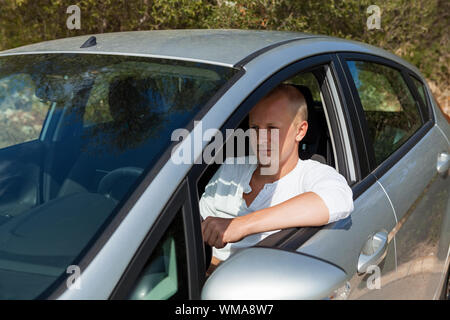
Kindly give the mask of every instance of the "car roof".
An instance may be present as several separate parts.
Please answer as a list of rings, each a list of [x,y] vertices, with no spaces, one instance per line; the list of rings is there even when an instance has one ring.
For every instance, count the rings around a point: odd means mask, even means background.
[[[350,44],[353,52],[370,52],[396,61],[413,68],[410,64],[389,52],[377,47],[360,42],[332,37],[324,35],[318,35],[298,32],[257,30],[218,29],[178,29],[176,30],[162,30],[140,31],[118,32],[79,36],[42,42],[24,46],[0,52],[0,56],[19,54],[72,52],[145,56],[192,61],[228,66],[241,66],[260,54],[284,44],[305,40],[329,41],[333,48],[338,44]],[[96,39],[96,45],[84,48],[80,47],[93,35]],[[340,51],[334,49],[329,51]]]
[[[97,45],[86,48],[79,48],[93,35],[87,35],[48,41],[24,46],[0,52],[0,54],[68,51],[73,52],[106,53],[115,53],[135,55],[149,55],[199,61],[211,62],[216,64],[233,65],[252,54],[262,49],[288,41],[316,37],[315,35],[297,32],[264,31],[252,30],[234,30],[193,29],[189,30],[162,30],[122,32],[95,34]]]

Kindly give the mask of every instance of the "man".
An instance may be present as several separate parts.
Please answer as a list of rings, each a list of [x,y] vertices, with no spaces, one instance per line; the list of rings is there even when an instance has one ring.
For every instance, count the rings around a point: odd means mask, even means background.
[[[258,164],[223,164],[209,182],[200,201],[200,211],[203,218],[202,231],[204,241],[213,247],[213,267],[241,248],[252,246],[267,236],[281,229],[295,227],[324,225],[347,217],[353,209],[352,191],[344,177],[331,167],[313,160],[301,160],[298,156],[298,146],[308,129],[306,101],[300,91],[291,85],[281,84],[256,104],[249,114],[249,127],[257,131],[257,144],[252,146],[257,156]],[[276,160],[279,168],[272,174],[264,174],[264,169],[268,166],[267,157],[271,165]],[[277,130],[278,140],[272,142],[270,138],[272,130]],[[261,130],[267,130],[266,139],[261,139]]]

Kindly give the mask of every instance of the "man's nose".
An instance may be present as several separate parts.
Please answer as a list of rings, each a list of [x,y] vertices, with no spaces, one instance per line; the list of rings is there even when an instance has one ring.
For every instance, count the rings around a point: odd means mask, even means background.
[[[258,140],[258,144],[267,144],[270,140],[270,134],[268,130],[266,129],[259,129],[257,134]]]

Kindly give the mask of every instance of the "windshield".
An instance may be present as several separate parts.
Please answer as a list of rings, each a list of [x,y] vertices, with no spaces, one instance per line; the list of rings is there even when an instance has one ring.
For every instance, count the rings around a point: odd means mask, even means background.
[[[235,69],[198,63],[148,58],[90,54],[34,54],[0,57],[0,299],[27,299],[44,297],[50,294],[52,289],[69,276],[68,270],[79,261],[140,181],[171,143],[170,137],[173,129],[185,127],[205,104],[235,73]]]

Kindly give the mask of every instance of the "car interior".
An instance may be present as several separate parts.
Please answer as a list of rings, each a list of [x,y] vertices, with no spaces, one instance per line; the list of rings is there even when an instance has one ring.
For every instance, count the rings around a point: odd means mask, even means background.
[[[0,168],[0,190],[5,190],[0,200],[0,224],[36,206],[61,197],[80,192],[97,193],[105,195],[116,203],[121,200],[141,175],[145,168],[156,161],[167,143],[161,136],[170,137],[171,131],[179,126],[178,122],[187,120],[196,110],[180,115],[176,113],[166,116],[155,107],[149,108],[156,100],[152,100],[145,93],[155,86],[150,78],[135,79],[126,78],[110,82],[108,90],[110,102],[102,112],[108,115],[109,121],[92,123],[86,122],[87,103],[92,89],[92,85],[76,93],[77,98],[67,107],[61,106],[54,108],[47,130],[53,136],[49,139],[39,139],[11,146],[0,150],[1,159]]]

